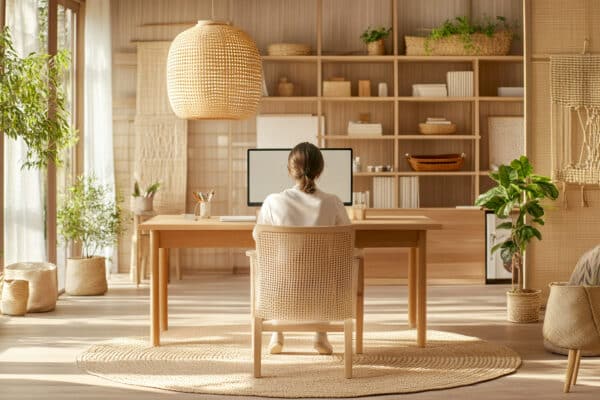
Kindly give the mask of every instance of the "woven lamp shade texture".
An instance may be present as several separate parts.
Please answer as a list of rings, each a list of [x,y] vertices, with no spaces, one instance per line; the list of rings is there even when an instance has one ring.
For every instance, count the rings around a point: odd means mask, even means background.
[[[262,88],[262,66],[261,57],[254,41],[244,32],[223,22],[209,21],[199,21],[197,25],[181,33],[175,38],[170,47],[167,62],[167,89],[171,107],[177,116],[184,119],[246,119],[255,114],[260,100]]]

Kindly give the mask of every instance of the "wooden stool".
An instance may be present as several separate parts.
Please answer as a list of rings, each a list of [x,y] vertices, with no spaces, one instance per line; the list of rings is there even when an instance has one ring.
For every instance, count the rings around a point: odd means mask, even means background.
[[[130,279],[138,285],[140,284],[142,277],[145,279],[150,269],[148,267],[150,256],[150,237],[149,232],[141,229],[139,225],[155,215],[155,211],[151,211],[134,215],[133,224],[133,232],[131,244]],[[179,249],[173,249],[175,270],[177,279],[181,280],[182,278],[180,266],[180,253]]]

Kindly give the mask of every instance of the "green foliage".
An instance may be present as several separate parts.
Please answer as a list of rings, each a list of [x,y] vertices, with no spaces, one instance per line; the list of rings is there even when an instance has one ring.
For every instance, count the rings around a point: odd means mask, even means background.
[[[361,40],[365,43],[375,42],[379,40],[384,39],[391,33],[392,28],[386,28],[382,26],[378,28],[372,28],[372,30],[370,26],[360,35]]]
[[[81,243],[84,257],[91,257],[100,249],[116,243],[118,236],[122,231],[122,211],[117,201],[111,196],[111,192],[108,186],[98,184],[95,177],[88,177],[80,176],[75,184],[67,190],[62,207],[57,211],[57,218],[59,233],[66,241]]]
[[[28,148],[24,168],[44,168],[50,160],[61,166],[63,150],[73,145],[77,139],[76,133],[70,123],[70,116],[62,83],[62,79],[69,65],[69,53],[63,50],[52,57],[44,53],[32,53],[23,58],[19,57],[14,48],[9,29],[6,28],[0,32],[0,88],[0,129],[9,137],[15,139],[21,138]],[[54,103],[53,116],[49,116],[49,103]]]
[[[158,181],[149,185],[146,189],[143,196],[146,197],[152,197],[156,194],[159,189],[161,185]],[[132,197],[138,197],[142,196],[139,184],[136,179],[134,183],[134,188],[132,193]]]
[[[477,33],[482,33],[489,37],[493,36],[496,31],[510,31],[510,27],[504,16],[497,16],[495,20],[489,17],[484,18],[484,21],[480,23],[472,23],[469,17],[465,16],[460,16],[452,20],[447,20],[440,26],[433,29],[425,41],[425,50],[429,54],[431,41],[433,41],[448,37],[452,35],[458,35],[464,44],[465,50],[473,50],[472,34]]]
[[[522,156],[512,161],[510,165],[501,165],[497,172],[491,172],[490,176],[498,185],[478,197],[475,204],[491,210],[500,218],[505,219],[510,217],[512,221],[499,224],[496,228],[510,231],[510,236],[504,241],[497,244],[492,248],[492,252],[500,250],[500,255],[504,262],[513,262],[513,268],[519,268],[519,288],[523,289],[522,270],[521,266],[522,258],[528,245],[533,238],[542,239],[541,233],[534,225],[544,225],[544,209],[540,202],[545,199],[556,200],[559,194],[558,190],[548,177],[533,174],[533,167],[526,156]],[[516,218],[511,216],[512,209],[519,209]]]

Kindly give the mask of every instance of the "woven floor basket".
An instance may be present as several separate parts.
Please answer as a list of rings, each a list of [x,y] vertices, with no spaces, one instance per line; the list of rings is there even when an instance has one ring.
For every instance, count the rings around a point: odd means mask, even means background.
[[[74,259],[67,259],[65,292],[70,295],[103,295],[107,290],[107,284],[105,268],[105,258],[95,256],[90,258]]]
[[[29,283],[25,280],[16,280],[4,279],[2,290],[1,305],[2,313],[6,315],[21,316],[26,314],[27,310],[27,305],[29,293]]]
[[[170,104],[177,116],[184,119],[245,119],[255,114],[260,100],[262,88],[262,60],[255,43],[246,33],[225,23],[214,21],[199,21],[197,25],[179,34],[170,46],[167,62],[167,87]]]
[[[54,264],[42,262],[23,262],[9,265],[5,267],[5,275],[6,279],[25,280],[29,282],[29,295],[27,305],[27,312],[47,312],[55,309],[58,294],[57,285],[57,270]]]
[[[451,154],[429,155],[414,155],[406,154],[407,160],[412,169],[419,172],[428,171],[449,171],[460,170],[464,163],[465,153],[461,154]]]
[[[268,55],[273,56],[292,56],[311,55],[311,49],[310,45],[305,44],[289,43],[275,43],[269,45],[267,49]]]
[[[428,41],[426,46],[426,37],[405,36],[406,54],[410,56],[429,55],[446,55],[451,56],[474,55],[505,55],[509,53],[511,47],[513,34],[508,31],[499,31],[490,37],[484,34],[476,33],[471,35],[471,43],[465,43],[459,35],[451,35],[444,38]]]
[[[507,292],[507,318],[509,322],[526,323],[531,323],[539,321],[540,299],[541,290],[536,290],[531,292],[523,292],[517,293],[511,292]]]

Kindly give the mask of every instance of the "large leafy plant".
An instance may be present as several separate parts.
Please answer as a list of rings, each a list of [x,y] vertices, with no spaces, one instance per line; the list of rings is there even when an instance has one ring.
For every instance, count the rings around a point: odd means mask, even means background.
[[[58,210],[57,217],[59,233],[65,240],[82,244],[82,257],[92,257],[98,250],[116,243],[118,236],[122,231],[122,212],[118,203],[108,186],[98,184],[94,176],[88,177],[80,176],[72,187],[68,188],[64,199],[63,206]]]
[[[542,239],[542,235],[535,225],[544,225],[544,209],[540,201],[547,199],[555,200],[559,193],[557,187],[551,182],[550,178],[534,174],[532,165],[526,156],[522,156],[518,159],[513,160],[509,165],[501,165],[497,172],[491,172],[490,176],[498,185],[478,197],[475,204],[491,210],[500,218],[511,220],[499,224],[496,228],[500,230],[508,230],[509,234],[506,239],[493,246],[492,252],[499,251],[502,259],[505,263],[512,263],[513,273],[513,291],[515,284],[515,272],[517,272],[517,284],[519,290],[523,290],[523,259],[527,246],[533,238]]]
[[[63,150],[76,143],[76,133],[70,123],[70,117],[62,81],[69,64],[69,52],[61,51],[54,56],[43,53],[32,53],[22,58],[15,51],[9,29],[6,28],[0,32],[0,130],[13,139],[21,138],[27,146],[27,154],[22,166],[26,168],[44,168],[50,160],[61,166]]]

